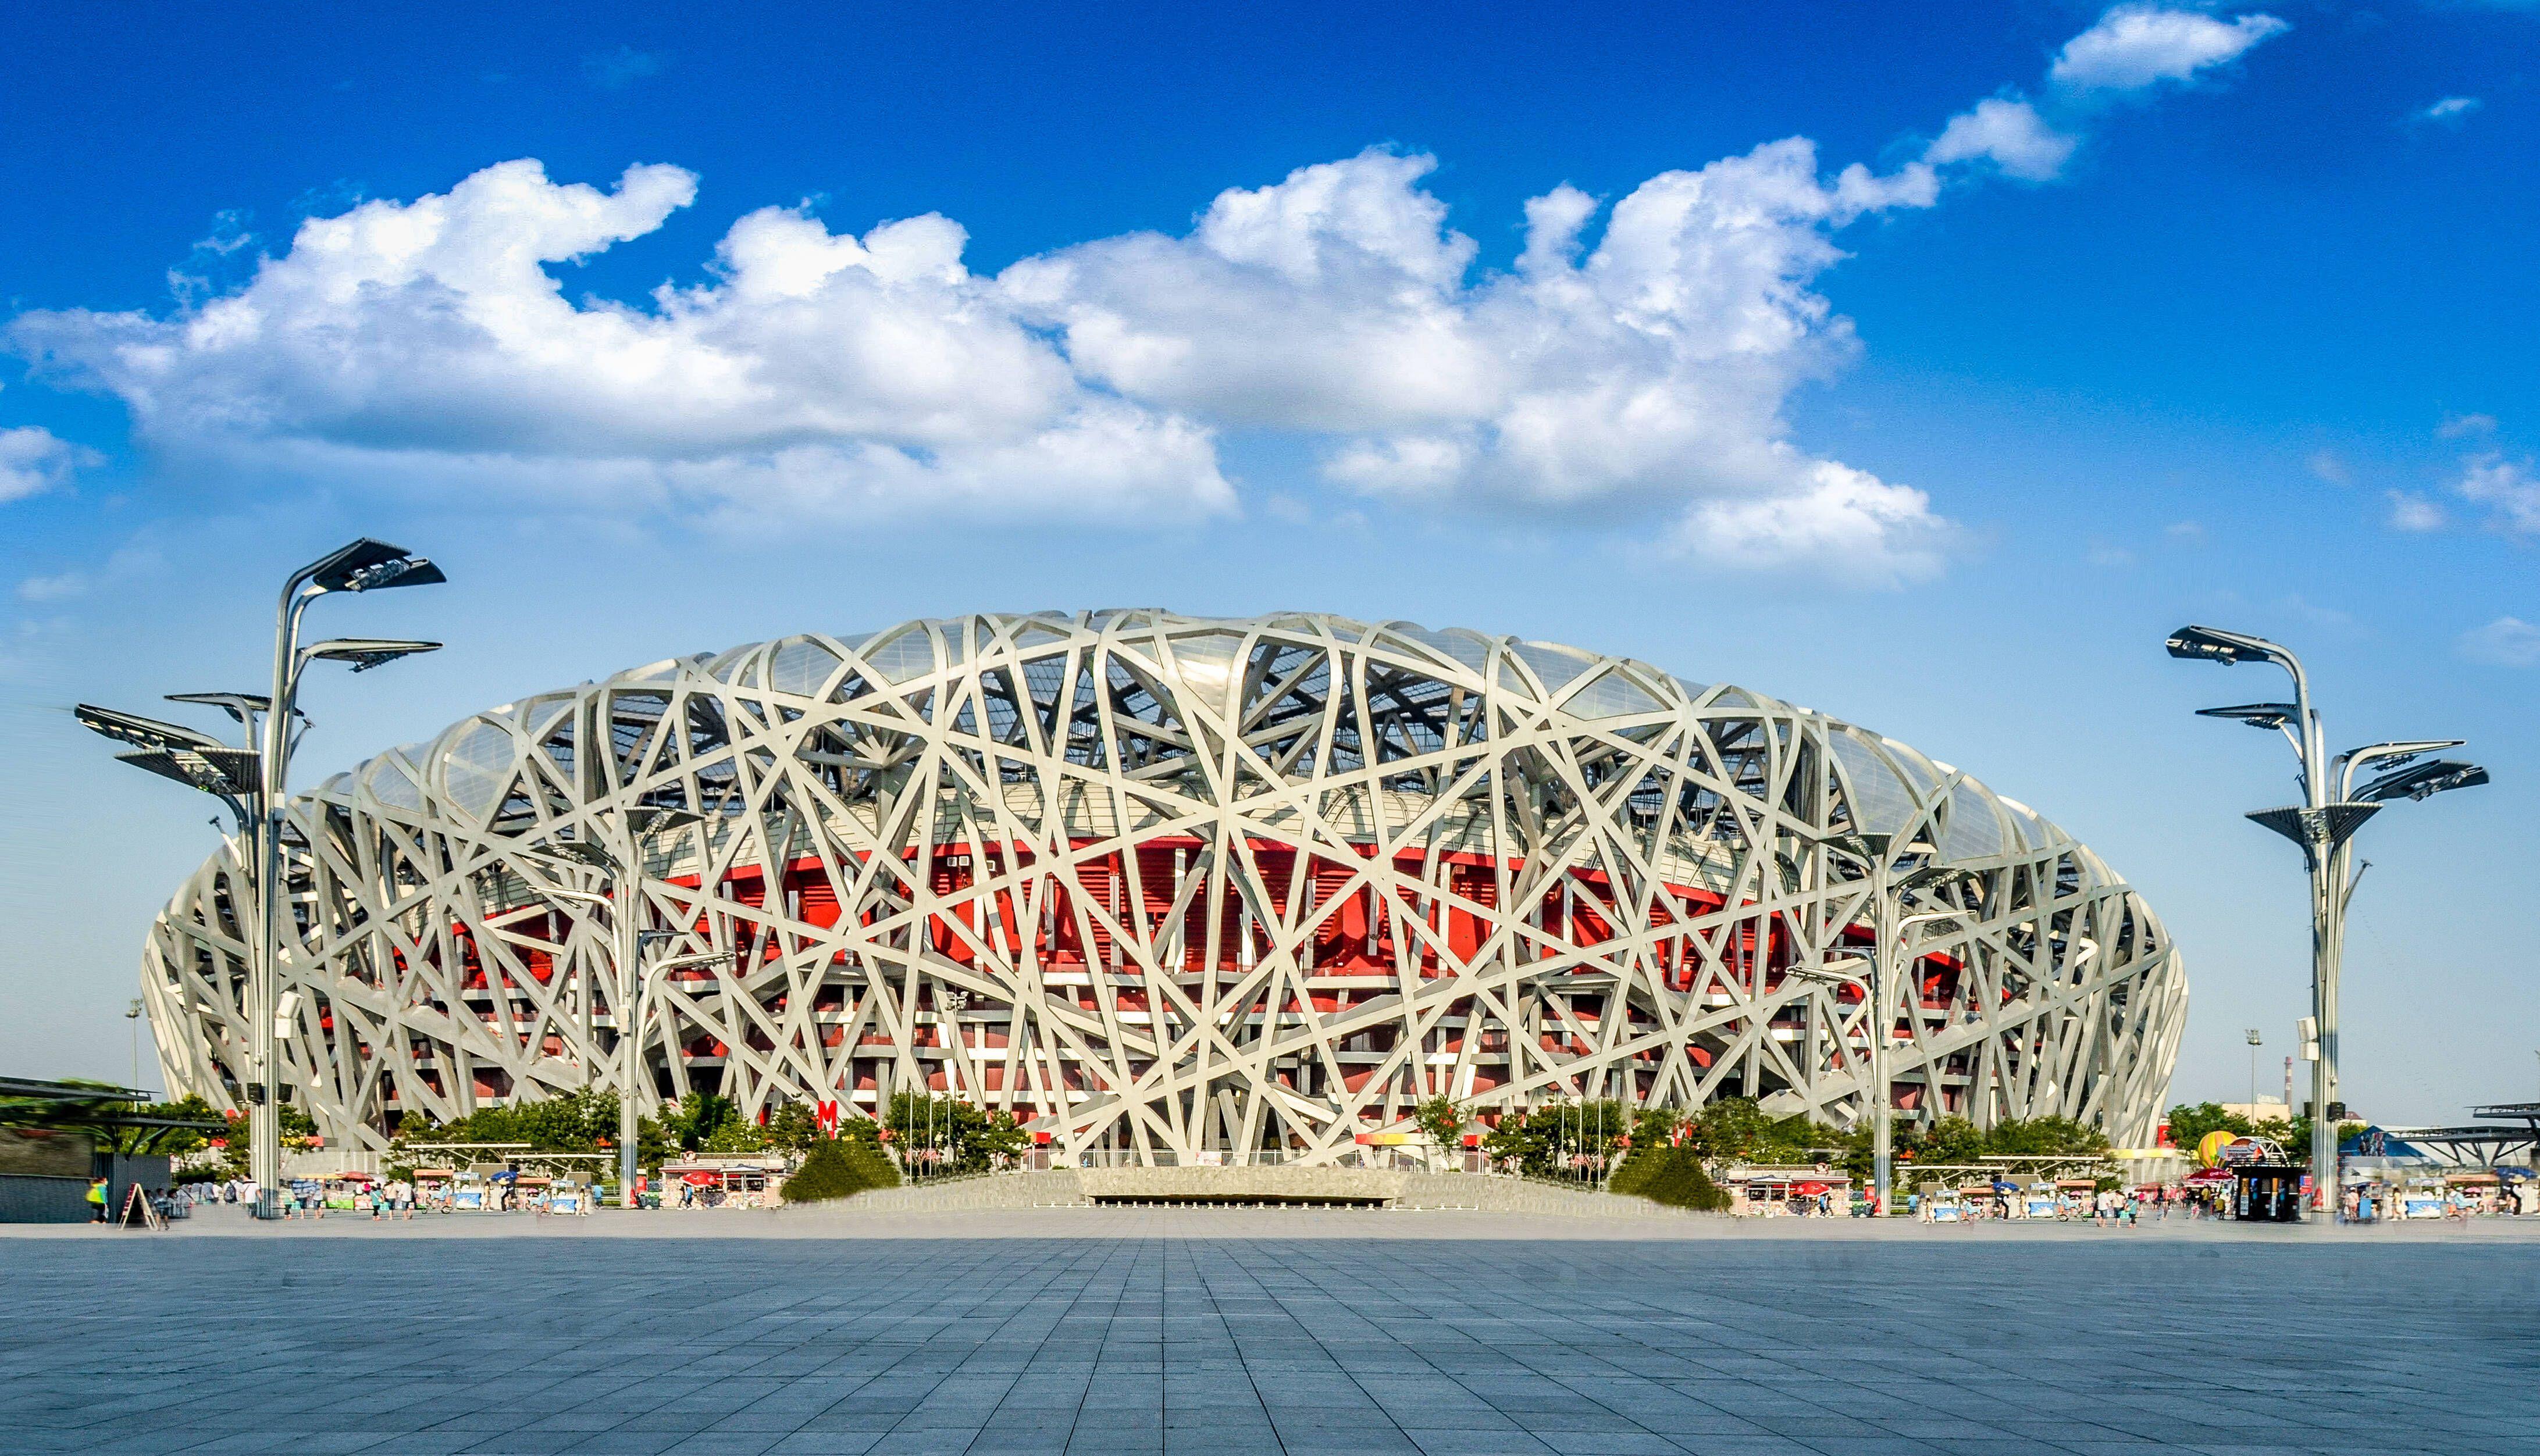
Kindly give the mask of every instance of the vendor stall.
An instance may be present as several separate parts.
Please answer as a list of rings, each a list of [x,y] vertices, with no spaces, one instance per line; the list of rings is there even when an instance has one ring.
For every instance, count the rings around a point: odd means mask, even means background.
[[[665,1206],[680,1208],[764,1208],[782,1205],[780,1186],[787,1166],[784,1158],[769,1156],[700,1156],[688,1160],[666,1162],[662,1171],[666,1189]]]

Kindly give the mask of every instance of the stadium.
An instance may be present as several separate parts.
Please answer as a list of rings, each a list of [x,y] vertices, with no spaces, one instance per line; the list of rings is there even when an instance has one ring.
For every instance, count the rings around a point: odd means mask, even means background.
[[[1599,1096],[1685,1108],[1735,1095],[1848,1127],[1870,1107],[1869,1047],[1880,1037],[1900,1117],[2079,1118],[2131,1144],[2151,1139],[2186,1010],[2183,966],[2157,919],[2096,856],[2027,807],[1902,744],[1808,710],[1566,646],[1301,613],[1235,620],[1125,610],[915,620],[874,634],[805,635],[658,663],[482,713],[324,783],[290,805],[282,1084],[334,1145],[383,1147],[398,1122],[632,1079],[640,1106],[710,1090],[754,1116],[793,1099],[873,1111],[898,1091],[926,1089],[1011,1112],[1062,1158],[1160,1164],[1346,1161],[1443,1093],[1486,1123],[1510,1108]],[[234,841],[197,871],[153,927],[142,983],[171,1091],[238,1109],[249,1068],[243,871]],[[1908,921],[1881,997],[1869,996],[1876,926]]]

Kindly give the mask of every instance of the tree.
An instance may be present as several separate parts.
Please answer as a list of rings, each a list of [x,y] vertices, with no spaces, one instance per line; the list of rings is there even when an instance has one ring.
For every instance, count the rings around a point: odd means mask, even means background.
[[[1414,1113],[1414,1120],[1428,1138],[1433,1148],[1441,1154],[1454,1145],[1465,1121],[1464,1110],[1450,1097],[1441,1094],[1421,1102]]]
[[[1615,1151],[1626,1144],[1634,1125],[1631,1111],[1618,1101],[1602,1100],[1578,1103],[1558,1102],[1503,1116],[1499,1126],[1484,1138],[1484,1148],[1496,1161],[1513,1164],[1530,1176],[1576,1177],[1585,1172],[1602,1173]]]
[[[991,1171],[1018,1161],[1028,1141],[1021,1123],[1009,1113],[980,1107],[952,1097],[902,1091],[891,1098],[883,1119],[904,1163],[935,1173]]]

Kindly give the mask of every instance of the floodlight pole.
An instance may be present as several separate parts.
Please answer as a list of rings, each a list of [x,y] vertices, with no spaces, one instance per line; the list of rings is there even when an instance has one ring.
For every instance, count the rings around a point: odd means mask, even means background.
[[[254,880],[257,924],[249,967],[254,1079],[249,1102],[249,1171],[258,1191],[253,1215],[270,1218],[278,1213],[281,1160],[278,1137],[280,1085],[278,1004],[281,904],[287,891],[282,863],[282,834],[287,812],[287,779],[297,688],[308,660],[298,646],[302,616],[316,598],[336,590],[362,591],[379,587],[433,584],[444,580],[437,567],[398,548],[363,538],[299,569],[288,578],[278,598],[271,691],[261,727]],[[382,644],[409,651],[430,651],[434,644]]]
[[[1897,932],[1891,899],[1891,845],[1881,844],[1875,856],[1872,902],[1872,977],[1867,1009],[1872,1021],[1869,1068],[1873,1096],[1873,1149],[1872,1196],[1880,1216],[1888,1216],[1891,1208],[1893,1108],[1888,1054],[1893,1018],[1887,1007],[1891,955]]]
[[[2488,782],[2485,771],[2469,764],[2437,763],[2418,772],[2433,774],[2427,781],[2391,786],[2387,779],[2365,789],[2364,802],[2353,801],[2355,771],[2366,763],[2395,759],[2403,764],[2425,752],[2459,745],[2457,740],[2380,743],[2340,755],[2332,773],[2305,672],[2296,655],[2275,642],[2192,624],[2172,634],[2166,645],[2173,658],[2211,659],[2229,665],[2245,659],[2270,662],[2289,672],[2296,695],[2290,723],[2279,713],[2263,716],[2250,709],[2211,710],[2211,716],[2235,717],[2259,727],[2285,729],[2299,758],[2303,802],[2298,810],[2266,810],[2250,816],[2294,840],[2303,849],[2311,891],[2314,1017],[2317,1039],[2311,1105],[2312,1208],[2321,1214],[2334,1213],[2339,1202],[2338,1128],[2340,984],[2346,912],[2361,871],[2353,869],[2353,834],[2364,818],[2401,791],[2413,797]]]

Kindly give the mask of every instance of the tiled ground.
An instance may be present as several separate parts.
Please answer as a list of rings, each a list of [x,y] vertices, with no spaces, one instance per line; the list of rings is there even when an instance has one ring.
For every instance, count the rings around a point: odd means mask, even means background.
[[[1568,1220],[1584,1237],[1419,1237],[1490,1225],[1361,1214],[1309,1214],[1312,1237],[1276,1238],[1280,1213],[941,1215],[927,1238],[729,1237],[708,1217],[656,1237],[436,1237],[431,1223],[388,1229],[328,1225],[328,1237],[89,1235],[0,1239],[0,1452],[954,1452],[1458,1453],[2148,1451],[2163,1444],[2213,1450],[2540,1452],[2540,1242],[2520,1238],[2345,1239],[2293,1230],[2122,1234],[2051,1228],[2000,1239],[1886,1228],[1875,1237],[1595,1229]]]

